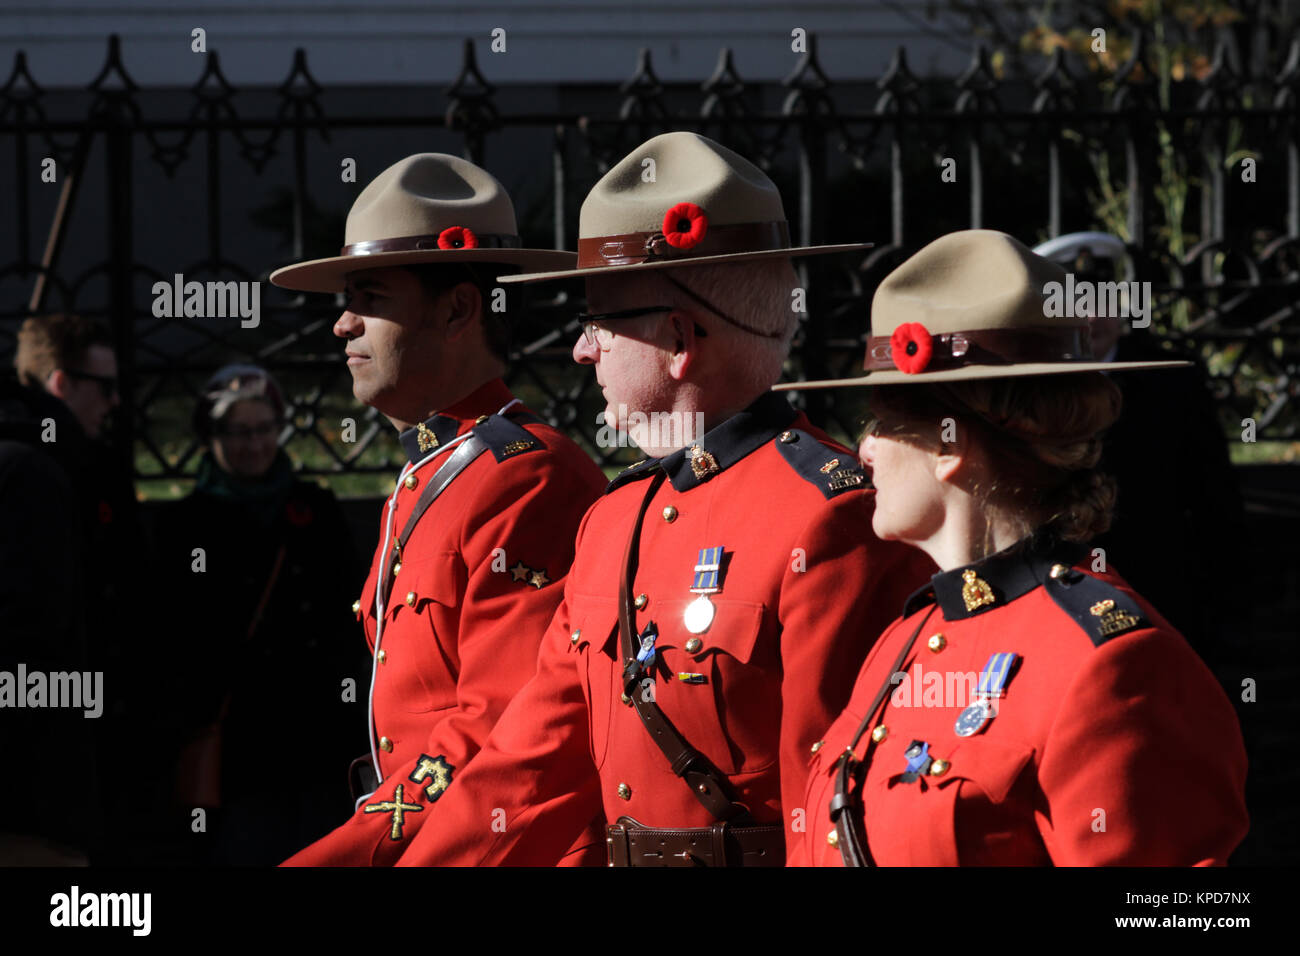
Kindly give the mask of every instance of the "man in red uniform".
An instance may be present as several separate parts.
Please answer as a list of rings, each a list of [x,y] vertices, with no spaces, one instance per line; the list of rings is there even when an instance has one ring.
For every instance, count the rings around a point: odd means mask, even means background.
[[[271,278],[277,285],[308,291],[347,291],[347,306],[333,330],[345,343],[355,396],[393,421],[408,459],[386,504],[371,572],[354,607],[374,655],[369,691],[370,779],[348,822],[286,861],[293,865],[387,865],[395,860],[478,749],[511,696],[533,673],[538,642],[560,599],[578,523],[605,483],[601,472],[573,442],[529,413],[502,383],[506,353],[504,316],[491,309],[491,277],[503,265],[528,269],[572,263],[570,253],[520,249],[512,205],[496,178],[465,160],[442,154],[418,154],[389,167],[362,191],[349,214],[342,255],[279,269]],[[599,851],[599,833],[576,833],[568,863],[590,862],[583,849]]]
[[[872,495],[854,459],[769,389],[780,373],[794,328],[792,256],[859,246],[790,249],[779,192],[762,171],[731,151],[693,133],[669,133],[641,145],[603,177],[583,204],[577,271],[537,277],[586,276],[591,314],[574,349],[575,360],[592,365],[607,402],[605,419],[652,456],[619,475],[584,519],[563,601],[543,640],[535,675],[510,703],[482,751],[446,792],[398,864],[555,864],[591,816],[604,811],[610,865],[782,865],[787,835],[804,827],[801,803],[809,745],[847,698],[855,670],[889,618],[887,608],[926,579],[929,560],[876,539],[870,530]]]

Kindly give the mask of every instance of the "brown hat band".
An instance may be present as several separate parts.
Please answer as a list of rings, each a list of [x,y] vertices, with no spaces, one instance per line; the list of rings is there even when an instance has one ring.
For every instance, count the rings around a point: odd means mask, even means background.
[[[726,225],[709,225],[703,238],[685,249],[672,245],[661,231],[630,233],[579,239],[577,268],[593,268],[729,254],[789,249],[788,225],[784,220]]]
[[[520,248],[520,239],[517,235],[473,233],[474,245],[465,244],[460,246],[440,244],[440,239],[448,243],[444,233],[364,241],[346,245],[340,251],[340,256],[357,256],[402,251],[442,250],[447,251],[466,248],[494,248],[507,249]]]
[[[913,374],[925,371],[949,370],[974,365],[1006,365],[1051,362],[1087,361],[1093,359],[1087,327],[1064,328],[1048,326],[977,330],[929,335],[918,323],[905,323],[891,336],[871,336],[868,340],[864,367],[865,371],[898,370]]]

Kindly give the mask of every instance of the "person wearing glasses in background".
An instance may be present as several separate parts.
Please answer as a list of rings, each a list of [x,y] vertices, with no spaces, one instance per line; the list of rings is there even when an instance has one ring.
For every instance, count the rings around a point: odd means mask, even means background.
[[[51,710],[6,711],[0,761],[21,778],[42,781],[46,761],[65,762],[69,753],[93,754],[107,777],[131,743],[135,636],[116,626],[96,626],[92,641],[86,642],[86,620],[124,621],[143,576],[145,549],[131,477],[108,447],[110,415],[119,403],[117,362],[109,329],[96,319],[69,313],[30,316],[18,330],[13,373],[0,381],[0,665],[0,671],[11,671],[20,661],[30,671],[104,671],[102,714],[92,721]],[[0,828],[14,838],[0,834],[0,859],[56,861],[89,853],[96,862],[113,858],[112,848],[93,841],[103,807],[96,795],[70,820],[49,818],[20,809],[32,795],[23,788],[10,786],[0,802]],[[101,792],[103,799],[118,799],[108,778]],[[78,785],[95,790],[94,773]]]
[[[158,698],[161,728],[176,728],[170,744],[177,756],[171,787],[180,811],[172,816],[180,858],[198,863],[272,865],[331,829],[349,796],[342,768],[365,745],[358,691],[349,702],[342,693],[345,679],[361,687],[368,662],[355,640],[354,623],[342,597],[353,589],[362,568],[340,507],[331,490],[295,477],[291,461],[279,444],[287,423],[283,391],[267,371],[250,364],[231,364],[219,369],[204,385],[193,415],[194,432],[205,446],[193,491],[184,499],[166,506],[158,537],[163,600],[172,604],[166,641],[170,681],[159,682],[158,695],[174,689],[172,699]],[[294,740],[309,739],[316,761],[339,769],[308,789],[287,791],[274,801],[265,800],[265,784],[284,764],[279,749],[266,746],[268,731]],[[206,810],[206,832],[195,835],[188,824],[194,808]]]

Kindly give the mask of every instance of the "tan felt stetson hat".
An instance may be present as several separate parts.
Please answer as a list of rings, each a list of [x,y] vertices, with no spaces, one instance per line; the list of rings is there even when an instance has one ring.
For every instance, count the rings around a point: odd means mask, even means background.
[[[647,269],[660,269],[802,256],[870,248],[869,242],[792,248],[782,202],[775,184],[757,166],[722,145],[695,133],[679,131],[657,135],[632,151],[599,180],[585,199],[580,213],[577,268],[498,278],[501,283],[527,283]]]
[[[1187,361],[1103,362],[1092,359],[1087,316],[1053,317],[1057,310],[1048,308],[1049,297],[1073,288],[1061,266],[1039,256],[1009,234],[989,230],[963,230],[936,239],[901,264],[882,281],[873,298],[863,377],[778,384],[774,390],[786,390],[1000,378],[1080,372],[1187,367]]]
[[[345,275],[356,270],[441,262],[480,262],[518,266],[525,270],[550,269],[572,266],[575,256],[570,252],[521,248],[512,202],[499,181],[486,171],[460,157],[439,153],[423,153],[406,157],[382,172],[360,192],[347,217],[343,249],[338,256],[299,263],[278,269],[269,276],[273,284],[289,289],[318,292],[343,292]]]

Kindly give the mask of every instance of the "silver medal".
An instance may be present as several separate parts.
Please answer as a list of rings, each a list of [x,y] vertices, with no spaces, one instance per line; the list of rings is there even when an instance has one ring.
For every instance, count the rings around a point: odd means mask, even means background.
[[[702,634],[709,628],[714,618],[716,609],[705,594],[701,594],[696,600],[687,605],[684,614],[684,623],[687,630],[693,634]]]
[[[993,710],[988,700],[981,699],[976,701],[963,710],[955,722],[954,729],[957,736],[966,737],[976,734],[984,727],[993,715]]]

